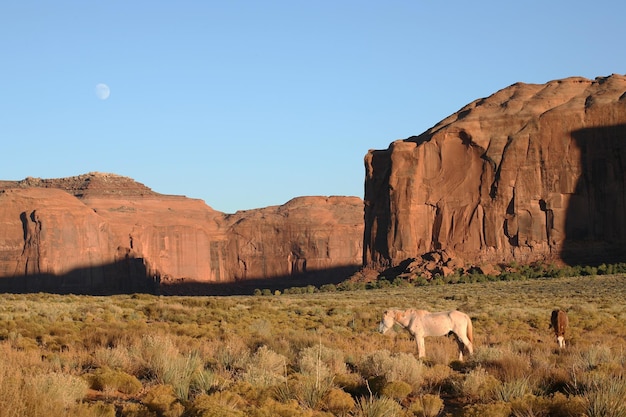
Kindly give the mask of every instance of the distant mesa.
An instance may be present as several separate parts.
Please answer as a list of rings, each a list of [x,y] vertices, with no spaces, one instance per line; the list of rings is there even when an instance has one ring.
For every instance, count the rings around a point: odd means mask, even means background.
[[[113,174],[93,172],[73,177],[52,179],[30,178],[19,181],[0,181],[0,291],[24,292],[37,291],[96,293],[176,291],[175,287],[199,288],[197,284],[234,284],[252,280],[277,279],[302,283],[306,277],[333,281],[359,267],[362,261],[363,203],[359,197],[299,197],[283,205],[228,214],[214,210],[199,199],[160,194],[129,178]]]

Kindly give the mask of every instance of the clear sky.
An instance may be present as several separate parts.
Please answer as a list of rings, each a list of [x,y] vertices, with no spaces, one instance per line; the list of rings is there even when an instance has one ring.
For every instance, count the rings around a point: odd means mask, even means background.
[[[539,83],[571,76],[594,77],[626,72],[626,1],[547,0],[535,1],[336,0],[190,1],[97,0],[55,1],[6,0],[0,6],[0,180],[19,180],[26,177],[57,178],[97,171],[128,176],[161,193],[199,198],[215,209],[227,213],[285,203],[293,197],[309,195],[351,195],[363,197],[364,173],[363,158],[369,149],[386,149],[391,141],[417,135],[475,99],[485,97],[516,82]],[[97,95],[100,82],[109,86],[110,95]]]

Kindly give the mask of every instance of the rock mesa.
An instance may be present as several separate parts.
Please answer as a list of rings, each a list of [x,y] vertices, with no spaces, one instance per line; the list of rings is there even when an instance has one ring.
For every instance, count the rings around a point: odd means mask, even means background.
[[[268,278],[295,278],[309,272],[326,271],[330,276],[335,269],[359,266],[362,261],[363,201],[356,197],[302,197],[294,199],[283,205],[228,214],[213,210],[201,200],[180,196],[162,195],[131,179],[113,174],[91,173],[75,177],[56,179],[28,178],[22,181],[0,181],[0,291],[43,291],[89,293],[156,291],[162,286],[185,282],[208,283],[221,283]]]
[[[518,83],[471,103],[420,135],[391,143],[387,150],[370,150],[366,156],[364,263],[371,266],[390,267],[431,252],[446,253],[473,263],[552,261],[574,263],[614,260],[623,254],[626,232],[626,76],[612,75],[592,80],[576,77],[553,81],[540,85]]]

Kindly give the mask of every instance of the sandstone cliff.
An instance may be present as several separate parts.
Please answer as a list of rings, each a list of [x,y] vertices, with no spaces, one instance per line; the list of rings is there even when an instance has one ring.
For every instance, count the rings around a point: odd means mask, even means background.
[[[574,263],[621,259],[626,238],[626,76],[613,75],[594,79],[571,78],[549,82],[545,85],[515,84],[483,99],[476,100],[419,136],[393,142],[387,150],[370,150],[365,158],[366,173],[364,263],[376,267],[397,266],[403,261],[431,252],[438,252],[473,263],[526,262],[547,260]]]
[[[358,267],[362,259],[363,201],[356,197],[300,197],[280,206],[238,212],[230,215],[213,210],[201,200],[159,194],[128,178],[111,174],[92,173],[75,177],[56,179],[28,178],[22,181],[0,181],[0,291],[102,292],[157,291],[161,285],[185,282],[218,283],[284,277],[299,277],[307,272],[326,271],[331,275],[334,268]]]

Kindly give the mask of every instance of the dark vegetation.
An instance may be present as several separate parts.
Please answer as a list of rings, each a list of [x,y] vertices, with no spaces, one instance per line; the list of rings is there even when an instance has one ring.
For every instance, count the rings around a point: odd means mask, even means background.
[[[626,278],[617,265],[566,270],[536,265],[507,270],[496,277],[481,276],[474,271],[462,276],[436,277],[429,281],[401,282],[389,276],[375,280],[364,270],[333,288],[308,286],[262,291],[266,296],[160,296],[141,294],[102,296],[35,294],[0,294],[0,416],[202,417],[223,416],[434,416],[571,416],[626,416],[626,305]],[[457,309],[467,312],[474,322],[475,354],[463,362],[457,361],[457,344],[450,338],[426,338],[426,360],[418,361],[414,342],[402,328],[389,335],[378,334],[377,325],[383,310],[389,307],[405,308],[416,307],[433,311]],[[570,320],[565,349],[559,349],[548,325],[553,308],[567,310]],[[565,271],[577,271],[577,276],[567,277]]]

